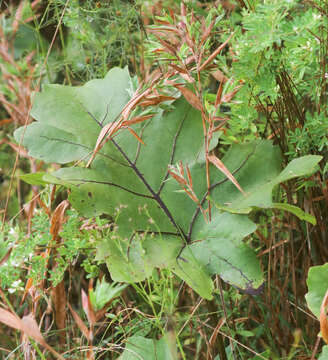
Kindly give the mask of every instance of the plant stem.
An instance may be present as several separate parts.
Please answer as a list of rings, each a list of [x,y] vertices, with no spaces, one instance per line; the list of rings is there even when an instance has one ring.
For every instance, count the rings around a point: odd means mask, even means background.
[[[218,331],[216,338],[216,342],[211,346],[214,347],[210,350],[214,351],[213,358],[218,354],[220,358],[220,360],[228,360],[227,354],[226,353],[224,344],[223,335],[219,332]],[[215,329],[218,323],[219,319],[217,315],[217,306],[214,299],[212,300],[207,302],[207,307],[209,311],[212,315],[211,314],[210,322],[213,328]],[[217,353],[215,353],[216,351],[217,349]]]

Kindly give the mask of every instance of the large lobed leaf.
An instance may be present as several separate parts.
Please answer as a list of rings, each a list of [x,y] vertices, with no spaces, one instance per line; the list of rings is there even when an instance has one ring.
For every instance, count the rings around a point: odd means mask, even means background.
[[[97,155],[89,168],[78,166],[66,167],[42,177],[42,181],[59,183],[71,188],[70,202],[85,216],[93,216],[104,213],[109,214],[115,219],[116,226],[111,237],[102,241],[98,246],[98,257],[105,260],[114,280],[127,282],[140,281],[151,275],[155,267],[169,267],[205,298],[211,298],[213,286],[210,275],[218,274],[227,282],[252,293],[264,280],[254,251],[242,239],[256,230],[256,226],[246,215],[251,209],[275,207],[271,199],[273,187],[283,181],[312,172],[321,158],[315,155],[294,160],[281,172],[281,158],[279,150],[268,141],[264,141],[232,146],[223,159],[224,164],[234,175],[247,194],[242,195],[218,169],[211,165],[210,170],[212,184],[210,196],[218,207],[212,209],[212,219],[210,223],[206,223],[196,204],[182,191],[175,180],[169,177],[168,166],[181,161],[190,168],[196,194],[205,207],[207,195],[202,123],[199,112],[182,99],[173,102],[173,110],[164,112],[160,111],[150,120],[132,126],[146,145],[142,145],[128,132],[121,132],[105,145]],[[23,143],[28,149],[31,156],[50,162],[66,163],[79,160],[88,160],[103,126],[116,120],[134,89],[128,71],[116,68],[111,70],[103,80],[93,80],[81,87],[50,85],[37,95],[32,114],[37,121],[27,127]],[[23,129],[18,129],[14,135],[19,141]]]

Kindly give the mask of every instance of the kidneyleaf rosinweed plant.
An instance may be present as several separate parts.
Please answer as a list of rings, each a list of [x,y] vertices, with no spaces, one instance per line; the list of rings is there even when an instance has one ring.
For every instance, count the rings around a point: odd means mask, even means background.
[[[244,347],[258,358],[293,358],[299,350],[300,336],[290,331],[283,339],[273,333],[284,334],[287,322],[300,326],[298,315],[281,316],[271,332],[270,319],[291,295],[298,308],[299,295],[295,265],[300,254],[307,252],[306,268],[313,253],[319,259],[319,230],[325,230],[323,216],[317,216],[326,194],[323,189],[325,166],[321,159],[326,156],[326,131],[325,38],[324,8],[320,2],[280,1],[246,1],[199,4],[171,1],[149,4],[119,0],[111,2],[53,2],[48,9],[63,21],[58,30],[64,65],[54,77],[65,84],[42,84],[42,91],[35,93],[31,115],[35,121],[16,130],[13,137],[27,150],[24,154],[32,164],[32,173],[20,177],[33,186],[33,206],[25,208],[29,224],[27,237],[16,227],[4,224],[0,252],[0,284],[9,292],[29,294],[33,302],[33,316],[38,316],[40,295],[53,310],[60,346],[67,346],[67,310],[83,335],[80,346],[87,344],[86,357],[95,360],[99,344],[99,358],[110,350],[110,359],[118,352],[122,359],[142,358],[175,359],[180,358],[235,359],[245,351],[234,344],[244,337],[260,351]],[[49,199],[43,200],[34,187],[48,185]],[[76,264],[84,269],[76,283],[70,277]],[[242,314],[245,308],[254,324],[251,332]],[[84,315],[74,310],[72,299],[81,303]],[[184,306],[192,303],[190,315],[175,310]],[[204,324],[214,331],[209,340],[203,329]],[[222,336],[222,329],[229,332],[229,347]],[[292,251],[285,257],[276,255],[288,247]],[[222,305],[222,319],[217,316],[219,301]],[[48,332],[49,310],[43,327]],[[43,342],[35,334],[31,337],[44,347]],[[81,282],[89,290],[77,289]],[[28,278],[25,287],[20,279]],[[209,313],[200,314],[204,306]],[[315,235],[315,246],[310,240]]]
[[[116,68],[110,71],[104,80],[94,80],[81,87],[49,85],[36,97],[32,114],[37,121],[27,127],[23,142],[31,156],[50,162],[67,163],[78,160],[80,166],[66,167],[42,178],[47,181],[63,185],[71,189],[70,203],[85,216],[90,217],[105,213],[115,218],[115,228],[112,235],[98,244],[98,259],[105,259],[114,280],[127,282],[140,281],[150,276],[155,267],[170,268],[202,296],[211,299],[213,289],[211,274],[219,274],[225,281],[251,292],[256,290],[264,280],[254,252],[241,239],[255,231],[256,225],[246,215],[254,208],[272,208],[271,194],[273,187],[280,182],[313,172],[321,156],[308,156],[293,161],[281,173],[281,159],[278,148],[265,141],[232,146],[223,159],[223,163],[211,152],[216,144],[207,146],[208,154],[204,153],[203,123],[200,112],[182,98],[172,101],[173,97],[159,94],[156,99],[170,100],[172,109],[165,111],[153,108],[152,118],[146,120],[150,115],[138,114],[138,106],[153,100],[154,85],[144,90],[134,88],[134,84],[127,71]],[[220,206],[214,208],[208,196]],[[21,135],[21,129],[14,134],[18,140]],[[231,182],[222,172],[231,177]],[[180,192],[180,184],[185,191]]]

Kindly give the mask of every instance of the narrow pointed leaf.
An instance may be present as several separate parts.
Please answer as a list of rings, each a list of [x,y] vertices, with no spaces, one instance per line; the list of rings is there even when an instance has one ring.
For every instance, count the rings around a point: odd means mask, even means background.
[[[104,144],[103,143],[105,138],[109,138],[118,130],[120,126],[120,122],[117,121],[106,124],[104,127],[103,126],[98,136],[92,155],[87,164],[86,167],[90,167],[89,166],[96,155],[97,153],[101,148]]]
[[[84,336],[85,336],[88,341],[91,341],[92,339],[90,335],[90,332],[88,328],[78,314],[73,309],[69,303],[68,302],[68,306],[71,312],[74,319],[74,320]]]
[[[44,186],[48,184],[48,182],[44,181],[43,176],[47,173],[43,172],[37,172],[39,173],[35,173],[25,174],[20,176],[20,179],[29,184],[40,186],[38,185]]]
[[[226,167],[222,161],[214,155],[209,155],[208,157],[209,161],[213,164],[228,177],[231,182],[235,185],[240,192],[244,193],[243,189],[241,187],[238,182],[228,169]]]
[[[328,290],[327,290],[321,305],[320,312],[320,316],[319,321],[320,319],[320,325],[321,335],[325,342],[328,343],[328,322],[327,315],[328,295]]]
[[[52,353],[57,359],[63,360],[64,358],[58,353],[49,345],[48,345],[44,339],[34,318],[31,314],[25,316],[21,319],[16,315],[0,307],[0,322],[10,327],[23,332],[24,334],[33,339]]]
[[[304,220],[312,224],[312,225],[316,225],[316,218],[312,215],[308,213],[305,213],[303,210],[296,206],[288,204],[282,203],[273,203],[273,208],[290,212],[294,214],[296,216],[301,220]]]
[[[234,34],[235,33],[232,33],[225,42],[220,45],[204,62],[200,67],[200,71],[202,70],[213,61],[216,57],[223,49],[228,43]]]
[[[181,85],[176,85],[176,86],[181,93],[182,93],[185,98],[195,109],[200,110],[202,109],[202,104],[198,97],[197,97],[195,93],[186,87]]]

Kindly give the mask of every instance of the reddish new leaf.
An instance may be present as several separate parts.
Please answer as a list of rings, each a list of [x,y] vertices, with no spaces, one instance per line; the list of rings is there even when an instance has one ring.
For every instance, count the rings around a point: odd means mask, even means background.
[[[85,313],[88,319],[89,324],[92,326],[95,324],[96,320],[95,314],[89,297],[82,288],[81,290],[82,306]]]
[[[23,332],[24,334],[33,339],[37,342],[55,355],[59,360],[64,360],[64,358],[59,354],[50,346],[46,343],[32,314],[25,316],[21,319],[16,315],[0,307],[0,322],[10,327]]]
[[[232,99],[242,86],[243,85],[238,85],[240,86],[237,86],[234,90],[227,94],[222,97],[221,102],[230,102]]]
[[[153,114],[147,114],[149,115],[138,116],[140,117],[135,117],[130,120],[125,121],[121,124],[124,126],[128,126],[142,122],[153,117],[155,115]]]
[[[211,72],[211,74],[217,81],[225,83],[228,81],[228,78],[224,75],[222,71],[218,70],[217,70],[213,72]]]
[[[205,62],[201,65],[199,70],[201,71],[202,70],[213,61],[216,57],[223,49],[228,43],[234,34],[235,33],[232,33],[225,42],[218,47],[208,58]]]
[[[221,160],[214,155],[213,154],[208,156],[208,160],[213,164],[230,179],[230,181],[239,189],[237,190],[241,191],[244,195],[245,193],[241,187],[238,182],[228,169],[226,167]]]
[[[198,110],[202,111],[202,103],[198,97],[189,89],[179,84],[176,84],[175,86],[182,94],[185,98],[192,106]]]
[[[118,121],[114,121],[116,122],[111,122],[105,125],[101,130],[98,136],[92,155],[87,164],[86,167],[89,167],[91,163],[100,149],[102,148],[105,143],[104,138],[109,139],[120,127],[120,122]]]
[[[57,286],[52,289],[52,299],[54,304],[55,312],[55,322],[57,327],[60,332],[60,342],[62,345],[65,344],[66,338],[65,334],[66,322],[66,293],[64,281],[61,281]]]
[[[6,264],[6,262],[10,256],[11,253],[13,248],[11,247],[10,247],[6,254],[4,256],[0,261],[0,266],[2,266],[5,262]]]
[[[215,103],[215,107],[217,107],[220,103],[221,105],[222,99],[223,83],[224,82],[220,82],[220,83],[217,93]]]
[[[64,215],[66,210],[70,205],[68,201],[69,200],[63,200],[57,207],[54,212],[51,218],[51,222],[50,233],[53,237],[53,239],[55,239],[60,231],[65,220],[65,219]]]
[[[76,323],[81,331],[88,341],[92,341],[92,337],[88,328],[83,321],[79,316],[73,309],[69,303],[68,302],[68,306]]]
[[[328,289],[327,291],[322,302],[320,310],[320,328],[322,337],[327,344],[328,344],[328,321],[327,317],[328,299]]]
[[[182,177],[173,172],[174,171],[168,170],[170,174],[179,184],[184,186],[187,185],[187,184],[186,180]]]

